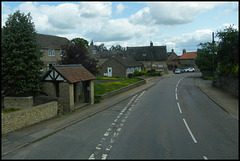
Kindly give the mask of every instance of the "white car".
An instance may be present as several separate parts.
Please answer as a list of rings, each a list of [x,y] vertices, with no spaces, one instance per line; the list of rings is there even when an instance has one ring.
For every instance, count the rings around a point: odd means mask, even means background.
[[[175,69],[174,73],[177,74],[177,73],[180,74],[181,73],[181,69]]]
[[[195,68],[192,67],[184,69],[186,73],[187,72],[195,72]]]

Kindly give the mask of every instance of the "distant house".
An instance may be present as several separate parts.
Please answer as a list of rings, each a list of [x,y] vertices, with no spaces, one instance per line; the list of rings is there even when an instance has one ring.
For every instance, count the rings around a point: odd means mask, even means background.
[[[167,64],[168,69],[171,70],[178,67],[179,63],[178,65],[178,58],[181,57],[177,55],[174,51],[174,49],[172,49],[172,51],[167,53],[168,57]]]
[[[153,68],[160,71],[167,67],[167,61],[168,59],[166,46],[153,46],[153,44],[151,41],[150,46],[131,47],[127,47],[127,49],[124,53],[124,56],[133,58],[135,60],[144,64],[145,68],[149,69]]]
[[[54,36],[51,35],[37,34],[37,41],[39,44],[43,53],[43,55],[41,59],[44,63],[43,73],[49,70],[52,66],[53,65],[58,65],[58,63],[57,63],[61,58],[61,56],[62,50],[61,50],[63,45],[66,45],[71,42],[66,38],[62,37]]]
[[[142,64],[129,57],[120,56],[118,55],[114,55],[103,63],[100,67],[100,75],[111,77],[128,77],[128,75],[134,73],[135,70],[141,71],[142,69]]]
[[[182,68],[190,67],[194,67],[197,68],[196,63],[195,65],[195,60],[197,56],[197,52],[186,52],[185,48],[183,51],[183,55],[178,58],[179,66],[180,64]]]
[[[93,44],[93,42],[92,40],[88,49],[88,52],[90,56],[98,60],[98,66],[101,66],[104,62],[110,58],[115,55],[123,55],[123,52],[121,51],[108,51],[110,50],[104,51],[98,51],[97,47],[95,47],[97,46]]]

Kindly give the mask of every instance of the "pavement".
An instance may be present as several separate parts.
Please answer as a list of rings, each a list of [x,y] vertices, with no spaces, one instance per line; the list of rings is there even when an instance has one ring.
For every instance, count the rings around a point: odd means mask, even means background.
[[[57,132],[77,123],[94,115],[120,102],[125,100],[130,97],[134,95],[155,85],[155,84],[150,81],[153,78],[146,78],[146,84],[140,86],[135,88],[119,94],[105,99],[101,101],[101,103],[85,106],[74,111],[58,117],[55,117],[51,119],[43,121],[34,125],[17,130],[9,133],[1,139],[2,146],[2,150],[1,157],[15,151],[28,145],[35,142],[52,135]],[[238,99],[219,89],[212,87],[210,80],[204,80],[200,77],[195,79],[198,86],[204,93],[224,110],[228,113],[233,117],[238,120]],[[169,77],[173,75],[173,74],[170,70],[169,74],[165,74],[159,78],[165,79],[163,78]]]

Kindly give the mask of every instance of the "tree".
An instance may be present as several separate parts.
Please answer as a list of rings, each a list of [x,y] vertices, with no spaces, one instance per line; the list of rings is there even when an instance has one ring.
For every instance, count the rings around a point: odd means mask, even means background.
[[[76,44],[72,43],[73,44],[69,44],[62,47],[63,53],[62,58],[59,62],[59,64],[81,64],[94,75],[98,73],[97,64],[98,61],[93,58],[90,57],[87,51],[87,50],[84,45],[79,45],[77,42]]]
[[[198,48],[197,52],[197,56],[195,62],[197,66],[198,64],[198,66],[201,71],[204,70],[213,70],[213,44],[210,42],[206,42],[208,43],[201,43],[198,45],[202,47],[200,48]],[[214,52],[214,64],[217,64],[217,59],[215,55],[216,55]],[[214,51],[217,51],[217,48],[215,44],[214,45]],[[216,65],[214,65],[214,70],[216,69]]]
[[[221,31],[217,32],[217,36],[220,38],[220,42],[218,46],[219,50],[218,51],[218,55],[220,62],[219,60],[218,74],[228,76],[229,74],[233,74],[236,76],[238,76],[239,58],[239,32],[238,30],[233,28],[233,26],[231,26],[229,27],[224,29],[224,31]]]
[[[41,76],[41,70],[43,67],[43,63],[40,59],[42,55],[40,48],[37,42],[35,27],[33,22],[31,22],[32,19],[29,13],[26,15],[18,10],[14,14],[10,14],[2,30],[2,58],[1,62],[2,66],[2,70],[1,74],[2,78],[2,85],[3,95],[8,96],[28,96],[38,94],[42,91]]]
[[[88,41],[82,38],[75,38],[70,41],[73,42],[75,44],[80,44],[78,45],[83,46],[87,49],[89,48],[89,47],[88,43],[89,45]]]
[[[109,50],[112,51],[121,51],[125,49],[121,46],[119,45],[117,45],[115,46],[113,44]]]
[[[96,49],[99,51],[107,51],[107,49],[104,45],[104,43],[100,44],[99,46],[95,45]]]

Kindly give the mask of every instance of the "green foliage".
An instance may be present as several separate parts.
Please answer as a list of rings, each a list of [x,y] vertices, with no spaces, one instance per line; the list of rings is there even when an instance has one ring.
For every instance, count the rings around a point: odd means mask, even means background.
[[[73,42],[75,44],[79,44],[80,46],[84,46],[87,50],[89,48],[88,41],[82,38],[75,38],[70,41]]]
[[[16,11],[14,14],[10,14],[2,30],[2,45],[1,43],[2,51],[2,55],[1,60],[2,70],[1,74],[2,80],[2,85],[3,95],[14,96],[26,96],[38,94],[42,91],[42,84],[40,83],[41,79],[41,70],[43,67],[43,63],[40,59],[42,55],[40,48],[37,42],[35,29],[32,21],[31,23],[31,17],[29,12],[26,16],[24,13],[20,13],[20,11]]]
[[[197,66],[198,64],[199,69],[202,70],[212,70],[213,68],[213,59],[214,61],[214,69],[216,69],[217,65],[217,58],[215,53],[213,57],[213,44],[210,42],[206,42],[208,43],[201,43],[198,45],[202,47],[201,48],[197,50],[197,56],[195,62]],[[217,49],[217,48],[215,44],[214,45],[214,50],[216,53]]]
[[[239,32],[238,30],[233,28],[233,26],[228,27],[230,28],[225,28],[224,31],[219,31],[216,35],[220,38],[220,42],[218,46],[219,49],[218,54],[219,60],[218,74],[227,76],[230,75],[230,74],[235,76],[238,77],[239,51]]]
[[[62,64],[81,64],[89,71],[94,75],[98,73],[98,71],[97,64],[98,60],[91,58],[87,52],[87,50],[83,44],[76,43],[74,44],[69,44],[62,47],[62,51],[63,50],[66,52],[62,55],[62,59],[57,63]]]
[[[112,51],[120,51],[125,49],[120,45],[116,45],[115,47],[113,44],[109,50]]]
[[[141,71],[135,70],[134,72],[134,76],[138,76],[147,75],[148,71],[147,70],[143,70]]]

